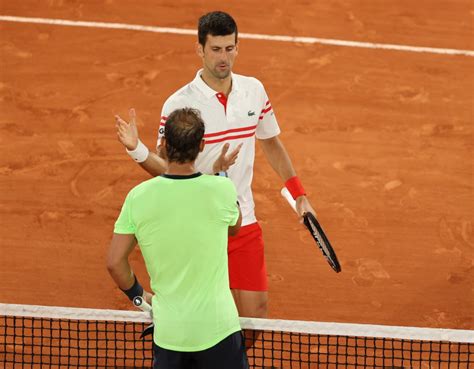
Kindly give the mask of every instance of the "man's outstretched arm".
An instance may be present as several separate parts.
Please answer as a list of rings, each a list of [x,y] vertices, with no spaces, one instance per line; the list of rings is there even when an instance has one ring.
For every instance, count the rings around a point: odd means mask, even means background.
[[[259,140],[266,158],[274,170],[286,184],[289,180],[290,182],[296,178],[297,179],[295,171],[290,158],[283,144],[277,135],[268,139]],[[301,193],[296,198],[296,207],[299,215],[302,216],[307,212],[311,212],[315,214],[314,210],[305,194]]]
[[[153,176],[157,176],[166,172],[167,168],[167,161],[156,153],[151,151],[139,140],[138,131],[136,124],[136,111],[132,108],[129,112],[130,121],[129,123],[117,115],[115,117],[118,140],[123,144],[126,149],[128,154],[146,171]],[[227,171],[237,160],[242,144],[239,145],[228,154],[229,145],[227,142],[222,148],[221,153],[214,163],[213,168],[214,173],[222,171]]]

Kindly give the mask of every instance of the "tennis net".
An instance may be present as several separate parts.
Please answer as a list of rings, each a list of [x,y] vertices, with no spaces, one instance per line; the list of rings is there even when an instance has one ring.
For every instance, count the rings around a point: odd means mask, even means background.
[[[367,325],[359,324],[327,323],[241,318],[241,324],[248,337],[252,335],[256,343],[247,351],[251,368],[298,368],[302,369],[323,368],[412,368],[429,369],[474,368],[474,331]],[[152,336],[141,340],[140,335],[151,321],[147,312],[53,307],[9,304],[0,304],[0,366],[7,368],[152,368]]]

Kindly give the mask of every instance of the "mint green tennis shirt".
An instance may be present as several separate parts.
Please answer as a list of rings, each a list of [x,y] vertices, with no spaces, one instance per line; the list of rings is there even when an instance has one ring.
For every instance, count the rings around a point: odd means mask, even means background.
[[[127,196],[115,225],[114,232],[120,234],[134,234],[140,247],[150,279],[154,296],[152,302],[155,328],[153,341],[160,347],[176,351],[200,351],[212,347],[231,334],[240,330],[238,314],[229,286],[227,251],[228,227],[236,224],[239,214],[237,206],[237,194],[234,186],[228,178],[197,173],[191,176],[160,176],[144,182],[132,189]]]

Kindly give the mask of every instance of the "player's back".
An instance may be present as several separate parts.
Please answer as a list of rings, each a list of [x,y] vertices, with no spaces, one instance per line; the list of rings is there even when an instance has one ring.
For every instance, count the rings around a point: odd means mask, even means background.
[[[159,327],[155,335],[155,342],[161,347],[183,351],[203,349],[202,341],[208,348],[239,329],[237,313],[229,287],[227,261],[227,237],[229,225],[234,225],[238,217],[235,187],[227,178],[197,174],[192,176],[162,176],[146,181],[132,190],[127,200],[131,201],[130,216],[136,228],[135,233],[151,279],[151,286],[154,293],[153,308],[156,326]]]

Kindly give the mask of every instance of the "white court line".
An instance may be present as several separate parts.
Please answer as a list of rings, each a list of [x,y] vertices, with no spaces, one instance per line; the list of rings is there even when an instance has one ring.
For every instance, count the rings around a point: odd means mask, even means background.
[[[249,39],[312,44],[322,44],[335,46],[390,50],[412,52],[451,55],[460,55],[474,57],[474,51],[470,50],[450,49],[442,48],[422,47],[402,45],[378,43],[351,41],[310,37],[296,37],[280,35],[268,35],[260,34],[240,33],[239,37],[243,39]],[[196,36],[196,30],[162,27],[149,26],[118,23],[95,22],[83,21],[76,21],[57,19],[22,17],[0,15],[0,21],[11,22],[30,23],[80,27],[101,28],[116,29],[140,31],[158,33],[166,33]]]

